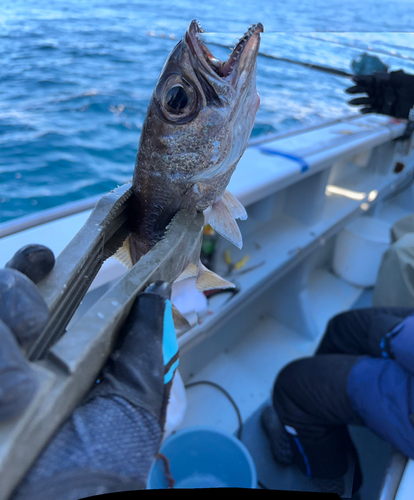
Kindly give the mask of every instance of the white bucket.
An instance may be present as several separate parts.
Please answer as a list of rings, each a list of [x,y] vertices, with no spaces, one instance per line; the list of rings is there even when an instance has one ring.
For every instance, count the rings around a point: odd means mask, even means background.
[[[335,244],[333,267],[335,273],[343,279],[353,285],[363,287],[374,287],[383,254],[390,245],[390,225],[382,220],[367,216],[363,216],[354,221],[338,233]]]

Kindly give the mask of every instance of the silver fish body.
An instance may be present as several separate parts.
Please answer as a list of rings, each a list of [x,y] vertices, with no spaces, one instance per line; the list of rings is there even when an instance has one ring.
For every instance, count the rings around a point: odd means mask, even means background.
[[[133,178],[133,196],[131,216],[132,233],[128,241],[133,265],[162,237],[166,227],[176,213],[183,208],[202,212],[212,206],[210,223],[218,232],[240,247],[241,236],[234,218],[246,218],[242,205],[225,189],[246,147],[260,102],[256,87],[257,55],[263,26],[259,24],[252,26],[238,43],[226,62],[218,61],[200,40],[201,27],[195,19],[190,25],[184,37],[175,47],[166,61],[151,99],[141,134]]]

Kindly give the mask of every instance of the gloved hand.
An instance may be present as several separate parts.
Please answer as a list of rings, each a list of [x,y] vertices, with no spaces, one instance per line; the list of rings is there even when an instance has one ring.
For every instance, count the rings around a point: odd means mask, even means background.
[[[39,335],[48,321],[49,312],[46,304],[35,284],[42,279],[52,270],[55,261],[53,254],[48,248],[38,245],[30,245],[23,248],[16,253],[12,260],[7,263],[5,269],[0,270],[0,423],[18,416],[29,404],[36,391],[37,386],[36,379],[32,370],[27,363],[22,351],[29,346]]]
[[[170,298],[171,286],[166,283],[158,282],[149,286],[135,301],[128,317],[119,333],[117,343],[95,386],[58,432],[36,461],[12,496],[13,500],[55,498],[62,500],[73,500],[103,493],[145,488],[149,471],[160,447],[173,376],[178,365],[178,344],[174,327]],[[29,336],[31,340],[40,333],[47,320],[48,312],[39,320],[40,303],[43,299],[33,283],[16,270],[8,269],[0,272],[0,278],[6,283],[1,287],[1,317],[11,317],[19,327],[16,331],[20,331],[25,342],[29,326],[37,325]],[[35,391],[34,379],[22,353],[11,332],[4,325],[7,342],[0,342],[0,406],[7,408],[6,417],[16,416],[30,401]],[[18,304],[20,315],[18,322],[15,314],[10,314]],[[37,269],[43,266],[42,259],[37,264]],[[10,263],[20,261],[14,257]]]
[[[362,113],[376,113],[407,119],[409,115],[409,112],[414,105],[414,75],[406,74],[404,71],[400,70],[389,73],[375,73],[372,75],[356,75],[351,78],[357,84],[345,90],[349,94],[367,93],[369,97],[362,97],[350,100],[348,104],[357,106],[361,105],[366,106],[359,110]]]

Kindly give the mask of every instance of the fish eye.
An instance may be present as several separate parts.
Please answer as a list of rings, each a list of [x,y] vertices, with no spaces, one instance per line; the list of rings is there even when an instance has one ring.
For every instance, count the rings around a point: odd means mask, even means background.
[[[184,88],[180,85],[175,85],[166,93],[165,102],[167,108],[170,113],[178,115],[187,105],[189,101],[188,96]]]
[[[197,115],[200,110],[202,101],[196,86],[188,79],[177,73],[173,73],[160,80],[155,91],[157,107],[159,112],[163,118],[172,123],[181,124],[187,123],[193,119]]]

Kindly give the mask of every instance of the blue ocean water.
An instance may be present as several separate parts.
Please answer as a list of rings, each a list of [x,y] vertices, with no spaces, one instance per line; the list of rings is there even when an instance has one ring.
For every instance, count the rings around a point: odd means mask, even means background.
[[[211,38],[233,44],[253,23],[263,22],[266,32],[262,38],[262,50],[280,57],[327,66],[349,71],[351,61],[365,51],[376,55],[393,70],[402,68],[414,73],[414,36],[413,32],[414,4],[411,0],[384,1],[380,0],[333,0],[261,1],[211,0],[207,2],[152,0],[123,1],[119,0],[48,0],[3,0],[0,10],[1,45],[1,175],[0,180],[1,222],[65,203],[109,191],[131,178],[141,128],[152,92],[166,58],[176,42],[169,37],[181,38],[191,19],[197,18]],[[257,87],[262,100],[253,134],[282,131],[355,112],[347,104],[347,96],[343,91],[351,84],[348,79],[312,70],[293,64],[259,57]],[[227,59],[228,50],[212,46],[211,51],[221,59]]]

